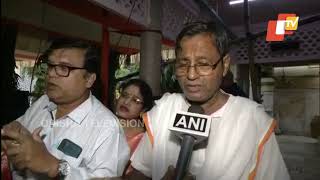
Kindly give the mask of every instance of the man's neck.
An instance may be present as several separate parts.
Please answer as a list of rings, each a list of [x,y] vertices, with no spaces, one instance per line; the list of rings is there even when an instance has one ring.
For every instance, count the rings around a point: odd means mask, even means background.
[[[86,92],[83,96],[80,96],[82,97],[74,101],[67,103],[65,103],[57,104],[57,106],[56,119],[58,119],[68,114],[78,107],[81,104],[86,100],[89,98],[90,92]]]
[[[227,101],[229,97],[230,96],[224,93],[223,93],[219,90],[216,94],[211,97],[208,101],[201,105],[205,112],[205,114],[209,115],[215,112],[221,108]]]

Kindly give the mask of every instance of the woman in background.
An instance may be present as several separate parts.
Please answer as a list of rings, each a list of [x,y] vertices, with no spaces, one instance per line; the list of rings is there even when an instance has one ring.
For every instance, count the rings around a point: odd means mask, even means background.
[[[152,91],[149,85],[145,82],[139,79],[131,79],[120,86],[120,96],[117,100],[116,104],[116,108],[115,110],[118,117],[121,125],[125,133],[127,141],[131,151],[131,155],[135,150],[145,131],[145,127],[141,118],[140,115],[145,112],[151,109],[153,105],[153,98]],[[130,170],[130,166],[126,172],[127,174]]]

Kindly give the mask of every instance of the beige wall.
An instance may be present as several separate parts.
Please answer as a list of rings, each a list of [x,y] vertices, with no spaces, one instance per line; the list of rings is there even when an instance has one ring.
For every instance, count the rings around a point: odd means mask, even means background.
[[[315,115],[320,115],[320,107],[319,105],[320,97],[319,93],[320,81],[319,77],[286,77],[285,81],[281,81],[283,86],[276,86],[273,92],[274,115],[279,121],[279,125],[281,130],[286,134],[304,135],[309,136],[310,134],[310,125],[311,121]]]

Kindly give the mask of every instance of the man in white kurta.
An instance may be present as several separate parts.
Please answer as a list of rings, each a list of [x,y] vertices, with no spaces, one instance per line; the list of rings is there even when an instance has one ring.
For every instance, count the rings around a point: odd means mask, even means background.
[[[250,180],[254,179],[263,180],[288,180],[289,176],[273,132],[275,124],[273,119],[266,114],[262,106],[246,98],[235,97],[220,90],[222,80],[229,70],[230,58],[228,51],[228,37],[226,32],[219,24],[213,23],[196,22],[187,25],[179,34],[176,41],[175,75],[184,94],[166,94],[157,102],[155,107],[143,117],[148,130],[131,159],[134,170],[132,175],[147,177],[157,180],[175,176],[170,167],[176,165],[181,145],[180,139],[168,130],[178,111],[187,111],[191,104],[200,106],[203,110],[205,115],[209,115],[212,121],[209,136],[206,144],[195,145],[189,166],[187,170],[198,180]]]
[[[193,152],[189,168],[190,173],[196,176],[196,179],[233,180],[245,180],[249,179],[268,180],[284,180],[289,179],[288,173],[277,144],[273,130],[275,126],[274,120],[266,114],[262,106],[245,98],[229,95],[228,102],[217,111],[211,114],[212,120],[208,143],[206,147],[200,147]],[[156,106],[149,112],[147,120],[153,135],[153,141],[151,136],[146,133],[131,159],[133,167],[149,177],[156,180],[162,178],[170,165],[176,164],[180,149],[180,140],[169,130],[170,120],[175,117],[176,113],[180,110],[187,111],[190,105],[182,94],[166,94],[160,100],[156,102]]]

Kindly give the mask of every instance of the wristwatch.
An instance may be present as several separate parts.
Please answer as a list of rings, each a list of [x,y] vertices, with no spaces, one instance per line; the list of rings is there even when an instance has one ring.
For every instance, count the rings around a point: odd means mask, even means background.
[[[67,176],[70,172],[71,167],[70,167],[69,163],[65,160],[61,159],[62,160],[59,160],[58,170],[58,174],[59,178],[63,178]]]

